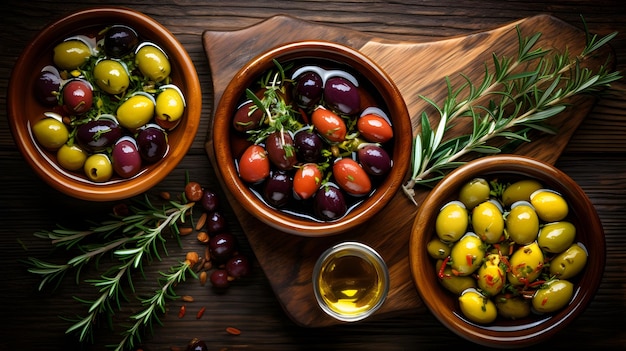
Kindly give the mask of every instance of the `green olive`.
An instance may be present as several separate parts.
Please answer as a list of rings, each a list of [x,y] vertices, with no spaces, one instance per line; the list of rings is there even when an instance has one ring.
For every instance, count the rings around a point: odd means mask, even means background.
[[[474,289],[467,289],[459,298],[460,309],[465,317],[474,322],[482,324],[488,324],[494,321],[497,316],[497,310],[494,303]]]
[[[540,189],[532,194],[530,201],[537,213],[540,219],[546,222],[551,222],[563,220],[568,215],[568,206],[564,198],[557,192],[547,189]]]
[[[506,274],[504,269],[501,265],[500,254],[491,254],[486,257],[485,261],[478,270],[478,287],[488,296],[494,296],[500,293],[504,286],[506,281]]]
[[[533,207],[528,202],[520,201],[513,204],[511,210],[506,216],[506,231],[510,238],[517,244],[523,245],[536,241],[539,230],[539,219]]]
[[[114,95],[120,94],[126,91],[129,86],[130,82],[129,74],[125,66],[119,61],[109,59],[105,59],[98,62],[94,67],[93,74],[97,86],[107,93]]]
[[[574,241],[576,234],[576,228],[571,222],[564,221],[545,224],[541,229],[538,235],[538,242],[540,247],[545,251],[551,253],[560,253],[566,250]]]
[[[532,305],[535,310],[540,313],[548,313],[558,311],[569,303],[573,295],[574,288],[572,283],[562,279],[558,280],[553,280],[546,283],[539,289],[535,292],[532,298]]]
[[[519,296],[513,296],[511,297],[503,295],[497,295],[494,299],[497,310],[499,315],[505,318],[514,320],[523,318],[528,316],[531,312],[529,299],[528,300]]]
[[[159,48],[151,44],[147,44],[139,47],[136,53],[135,62],[142,74],[154,82],[161,82],[169,76],[171,69],[169,60],[163,51]]]
[[[86,160],[84,166],[84,171],[86,176],[92,181],[99,183],[109,181],[113,173],[113,169],[112,164],[110,160],[107,155],[101,153],[97,153],[89,156]]]
[[[435,259],[442,259],[448,257],[450,253],[450,246],[437,238],[435,238],[427,243],[427,250],[431,257]]]
[[[443,277],[439,276],[439,280],[443,287],[457,296],[461,295],[462,292],[469,288],[476,288],[476,281],[473,277],[469,276],[461,276],[455,275],[449,266],[444,268],[443,273]],[[436,266],[437,274],[439,274],[441,268],[442,260],[438,260]]]
[[[151,120],[154,115],[155,107],[155,102],[153,97],[147,94],[137,93],[126,100],[118,107],[116,115],[119,124],[124,127],[131,130],[135,130],[147,124]]]
[[[88,60],[91,55],[91,50],[89,46],[80,40],[67,40],[55,46],[53,50],[53,61],[56,66],[63,70],[71,70],[76,69],[84,64]]]
[[[162,120],[166,120],[171,122],[179,120],[183,115],[185,107],[185,101],[181,91],[177,88],[171,87],[165,89],[157,95],[156,102],[156,117]]]
[[[436,221],[436,233],[441,240],[445,242],[456,242],[461,236],[467,232],[467,230],[469,219],[467,211],[463,204],[458,201],[452,201],[444,206],[438,214]]]
[[[491,244],[499,242],[504,232],[504,220],[502,211],[494,201],[485,201],[475,207],[472,212],[472,226],[475,233],[484,241]]]
[[[56,155],[57,157],[57,161],[61,167],[67,170],[76,171],[82,169],[87,158],[87,153],[81,148],[75,144],[70,145],[65,144],[59,148]]]
[[[510,266],[510,270],[507,274],[508,281],[513,285],[523,285],[534,281],[540,274],[542,270],[544,261],[544,255],[537,242],[532,243],[521,247],[514,252],[509,261]]]
[[[485,179],[481,178],[475,178],[469,182],[464,185],[461,189],[459,195],[459,200],[465,205],[467,209],[471,209],[483,202],[488,200],[490,195],[490,188],[489,184]]]
[[[524,179],[516,182],[506,187],[502,194],[502,201],[505,206],[510,206],[514,203],[518,201],[530,201],[530,195],[537,190],[541,189],[542,185],[538,181],[530,179]]]
[[[457,242],[453,246],[450,253],[451,267],[458,275],[465,276],[470,275],[479,268],[484,258],[486,249],[484,244],[476,234],[472,233],[467,233]]]
[[[586,249],[579,242],[571,245],[568,249],[554,257],[550,264],[549,270],[551,275],[555,276],[562,279],[568,279],[575,276],[582,271],[586,264],[588,256]]]
[[[33,126],[33,134],[38,143],[45,148],[51,150],[56,150],[66,143],[69,137],[69,132],[67,128],[60,120],[51,117],[47,117],[36,122]]]

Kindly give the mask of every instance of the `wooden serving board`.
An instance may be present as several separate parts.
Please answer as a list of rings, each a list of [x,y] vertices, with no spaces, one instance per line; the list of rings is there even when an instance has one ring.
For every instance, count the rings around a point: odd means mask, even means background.
[[[440,103],[446,95],[445,76],[455,80],[463,73],[479,84],[483,78],[485,62],[491,62],[493,53],[514,58],[518,48],[516,25],[527,36],[539,32],[543,34],[537,46],[563,51],[566,47],[573,53],[579,53],[585,43],[585,36],[582,31],[553,17],[544,15],[524,19],[489,31],[427,43],[386,40],[343,28],[315,24],[291,17],[277,16],[245,29],[230,32],[206,30],[203,34],[203,43],[210,66],[214,88],[214,106],[217,106],[224,90],[236,72],[255,56],[283,43],[310,39],[327,40],[349,46],[368,56],[388,73],[403,95],[411,117],[414,134],[418,131],[421,112],[430,108],[420,94]],[[389,267],[391,280],[389,295],[384,305],[372,318],[380,318],[408,312],[420,312],[425,309],[412,280],[409,267],[408,244],[414,218],[418,208],[409,201],[402,192],[398,192],[389,204],[376,216],[367,223],[347,233],[321,238],[300,237],[280,232],[264,224],[249,214],[227,193],[228,199],[244,231],[255,254],[284,310],[294,322],[302,326],[319,327],[340,323],[326,316],[317,306],[312,290],[311,277],[313,265],[320,254],[335,243],[346,241],[358,241],[368,244],[379,252]],[[559,129],[556,135],[535,135],[532,142],[519,147],[514,153],[534,157],[553,164],[562,152],[573,133],[593,106],[594,98],[578,97],[571,101],[574,107],[553,118],[552,124]],[[217,170],[212,143],[212,128],[208,130],[206,150],[213,165]],[[460,127],[453,133],[467,133],[471,121],[459,121]],[[429,193],[427,188],[417,188],[418,203]],[[597,66],[605,62],[603,57],[590,65]]]

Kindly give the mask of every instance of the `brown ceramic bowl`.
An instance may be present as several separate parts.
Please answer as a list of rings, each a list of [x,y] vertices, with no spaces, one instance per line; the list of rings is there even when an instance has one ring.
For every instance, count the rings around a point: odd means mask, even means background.
[[[439,321],[459,336],[481,345],[502,348],[514,348],[528,346],[542,342],[554,336],[582,313],[593,298],[598,288],[604,271],[605,255],[605,240],[602,225],[593,205],[580,187],[568,176],[553,166],[530,158],[519,156],[500,155],[481,158],[471,162],[452,172],[436,186],[421,205],[415,220],[410,239],[410,262],[413,278],[419,293],[426,305]],[[582,243],[588,251],[588,260],[583,271],[570,281],[574,284],[574,295],[569,304],[557,312],[541,315],[532,313],[526,318],[515,320],[506,320],[501,317],[489,325],[481,325],[470,322],[461,314],[457,298],[438,282],[434,259],[430,257],[426,250],[426,244],[436,236],[434,228],[437,214],[442,206],[451,200],[457,200],[460,186],[477,177],[482,177],[486,179],[497,178],[502,182],[524,179],[536,179],[546,187],[559,192],[568,202],[570,211],[566,219],[576,225],[576,242]]]
[[[398,89],[386,73],[376,64],[358,51],[336,43],[321,41],[304,41],[283,45],[270,50],[256,57],[249,62],[236,74],[227,87],[217,107],[213,124],[213,144],[219,171],[227,188],[241,205],[250,213],[265,223],[284,232],[308,237],[323,236],[341,233],[362,223],[369,219],[388,203],[401,185],[406,173],[410,156],[412,133],[410,120],[405,103]],[[245,98],[244,91],[258,82],[259,78],[269,70],[276,67],[272,60],[276,60],[285,66],[290,62],[307,65],[314,64],[330,69],[340,69],[347,70],[356,76],[362,86],[370,86],[366,91],[387,113],[391,120],[394,133],[390,155],[393,161],[393,166],[391,170],[370,195],[362,198],[361,203],[357,205],[343,217],[337,220],[325,222],[292,215],[272,207],[261,200],[239,176],[235,160],[239,158],[243,150],[241,146],[243,138],[237,135],[232,125],[233,116],[238,106]]]
[[[201,91],[198,77],[194,66],[185,49],[167,29],[150,17],[130,9],[112,7],[114,8],[92,8],[69,14],[52,23],[45,28],[27,45],[13,69],[8,91],[7,106],[9,121],[16,144],[29,164],[41,178],[51,186],[64,193],[77,198],[94,201],[111,201],[134,196],[148,190],[159,182],[175,168],[185,155],[195,136],[199,124],[201,109]],[[180,123],[176,128],[168,133],[169,150],[163,159],[142,169],[138,175],[127,179],[116,177],[105,183],[95,183],[87,179],[82,173],[65,171],[57,165],[55,154],[44,150],[37,145],[30,127],[50,109],[38,103],[34,93],[34,83],[39,72],[44,66],[52,64],[52,51],[55,45],[73,35],[92,33],[114,24],[122,24],[132,27],[138,34],[141,40],[153,42],[161,47],[168,55],[172,67],[170,76],[173,84],[177,85],[185,96],[186,108]]]

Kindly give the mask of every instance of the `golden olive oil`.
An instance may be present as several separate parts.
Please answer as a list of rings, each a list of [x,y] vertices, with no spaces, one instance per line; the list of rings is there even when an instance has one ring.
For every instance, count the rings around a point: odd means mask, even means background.
[[[355,321],[366,317],[375,311],[382,303],[386,297],[388,289],[388,272],[385,264],[377,253],[362,244],[354,243],[344,243],[330,249],[320,258],[314,272],[314,283],[316,296],[321,307],[328,313],[338,319],[346,321]]]

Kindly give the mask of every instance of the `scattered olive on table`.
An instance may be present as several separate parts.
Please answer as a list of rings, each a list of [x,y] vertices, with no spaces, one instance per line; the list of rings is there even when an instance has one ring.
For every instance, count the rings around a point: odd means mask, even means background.
[[[287,62],[283,64],[276,62],[277,70],[268,70],[257,85],[250,86],[233,115],[232,130],[235,139],[244,141],[243,151],[236,155],[236,164],[241,180],[246,183],[255,195],[269,206],[288,214],[319,222],[334,221],[343,217],[376,190],[377,186],[392,169],[393,126],[378,92],[366,80],[350,69],[335,62],[313,61],[301,59]]]
[[[124,179],[138,176],[146,166],[157,162],[166,156],[169,148],[168,133],[178,125],[183,117],[186,105],[183,92],[171,82],[171,64],[167,54],[156,44],[141,38],[133,28],[118,23],[102,28],[98,28],[66,38],[55,45],[51,53],[51,64],[41,68],[34,85],[34,94],[41,105],[49,109],[32,127],[33,137],[46,153],[63,169],[92,183],[105,183],[117,177]]]
[[[548,189],[535,179],[524,179],[507,182],[497,179],[476,178],[464,184],[459,191],[457,199],[443,205],[435,221],[434,236],[427,244],[426,249],[429,256],[436,261],[436,275],[442,286],[458,298],[458,307],[465,318],[479,324],[490,324],[498,318],[518,319],[530,316],[557,312],[570,302],[574,293],[577,275],[584,269],[589,254],[582,243],[576,242],[576,227],[568,217],[569,209],[568,200],[552,189]]]

